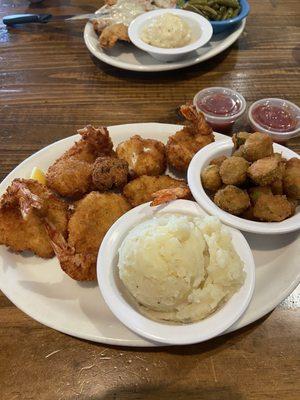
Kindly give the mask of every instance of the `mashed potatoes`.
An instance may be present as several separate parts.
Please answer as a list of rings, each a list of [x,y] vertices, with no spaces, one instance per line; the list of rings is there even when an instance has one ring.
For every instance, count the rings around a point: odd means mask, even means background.
[[[153,20],[154,21],[144,28],[141,35],[141,39],[146,43],[150,45],[162,48],[177,48],[185,46],[191,42],[191,31],[187,22],[178,16],[174,14],[170,13],[165,13]]]
[[[231,242],[231,236],[225,227],[214,217],[192,217],[181,215],[166,214],[141,223],[132,229],[124,240],[119,250],[119,260],[118,265],[120,277],[125,286],[137,302],[141,312],[152,319],[186,323],[196,321],[204,318],[216,310],[221,304],[229,299],[243,284],[245,277],[243,269],[243,263],[235,251]]]

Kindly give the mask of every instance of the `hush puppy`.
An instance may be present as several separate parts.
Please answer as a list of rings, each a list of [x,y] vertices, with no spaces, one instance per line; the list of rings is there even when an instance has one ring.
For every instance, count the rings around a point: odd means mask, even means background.
[[[127,182],[128,178],[128,164],[126,161],[113,157],[99,157],[95,162],[93,166],[92,179],[93,184],[94,188],[100,191],[104,191],[124,186]]]

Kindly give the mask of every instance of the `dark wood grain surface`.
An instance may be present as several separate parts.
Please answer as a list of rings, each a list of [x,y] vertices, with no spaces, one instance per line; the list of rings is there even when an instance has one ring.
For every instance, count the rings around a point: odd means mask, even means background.
[[[176,111],[178,105],[192,98],[195,92],[207,86],[223,85],[235,88],[243,94],[249,103],[259,98],[272,96],[285,98],[300,104],[299,70],[300,50],[300,0],[251,0],[252,8],[245,31],[238,41],[229,49],[215,58],[193,67],[168,73],[144,74],[122,71],[101,63],[90,55],[84,44],[82,36],[83,23],[54,22],[43,25],[19,26],[8,30],[0,24],[0,179],[4,178],[16,165],[36,151],[57,140],[68,136],[87,123],[108,125],[151,121],[176,123],[180,121]],[[172,399],[235,400],[277,399],[294,400],[300,397],[299,289],[265,318],[237,332],[194,346],[157,349],[130,349],[99,345],[70,337],[45,327],[29,318],[14,306],[4,295],[0,295],[0,398],[9,400],[104,399]],[[24,0],[0,0],[0,16],[22,12],[36,12],[66,14],[92,12],[101,5],[101,1],[59,0],[47,0],[35,6]],[[300,152],[300,139],[293,139],[287,145]]]

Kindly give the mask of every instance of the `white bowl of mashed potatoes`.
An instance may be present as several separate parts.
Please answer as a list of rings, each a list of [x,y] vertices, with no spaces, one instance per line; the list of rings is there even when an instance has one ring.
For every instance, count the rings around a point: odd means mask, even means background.
[[[252,297],[255,281],[255,268],[251,250],[242,234],[235,229],[225,226],[215,217],[211,217],[202,210],[197,203],[186,200],[177,200],[163,206],[150,207],[148,203],[132,209],[118,220],[107,233],[100,247],[97,264],[97,273],[100,290],[106,303],[118,319],[131,330],[152,341],[167,344],[189,344],[203,341],[224,333],[244,313]]]
[[[208,43],[211,37],[213,32],[211,24],[207,19],[196,13],[178,9],[160,9],[142,14],[132,21],[128,30],[129,37],[132,43],[139,48],[147,52],[152,56],[162,62],[172,62],[184,57]]]

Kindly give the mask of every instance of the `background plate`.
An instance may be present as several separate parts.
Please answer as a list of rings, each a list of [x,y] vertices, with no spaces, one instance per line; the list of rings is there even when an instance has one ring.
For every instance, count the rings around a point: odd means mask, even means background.
[[[7,297],[19,308],[24,312],[41,323],[62,332],[81,338],[103,343],[130,346],[156,346],[136,335],[119,322],[109,310],[100,294],[96,283],[79,283],[71,279],[62,271],[56,258],[49,260],[44,260],[34,256],[23,256],[12,253],[3,246],[0,246],[0,288]],[[258,319],[270,311],[292,292],[300,280],[300,254],[299,250],[300,240],[298,231],[289,234],[269,236],[265,235],[245,234],[254,255],[256,266],[256,285],[253,297],[248,308],[242,317],[231,327],[230,331],[238,329]],[[54,143],[31,156],[12,171],[0,185],[0,196],[14,178],[21,177],[28,178],[33,167],[37,166],[45,170],[59,156],[74,143],[78,136],[76,135]],[[166,143],[168,136],[180,129],[180,125],[150,123],[113,126],[109,129],[115,145],[136,133],[144,137],[159,139]],[[230,140],[227,136],[216,134],[216,140]]]
[[[152,72],[174,70],[200,63],[217,55],[225,50],[235,42],[243,32],[246,24],[246,18],[238,26],[233,29],[214,35],[208,44],[202,47],[187,57],[175,62],[169,63],[163,63],[153,58],[147,53],[137,48],[131,44],[121,42],[117,44],[110,50],[104,50],[99,46],[98,37],[93,28],[92,24],[88,22],[85,27],[84,32],[84,41],[90,52],[98,59],[112,66],[128,70],[146,72]]]

